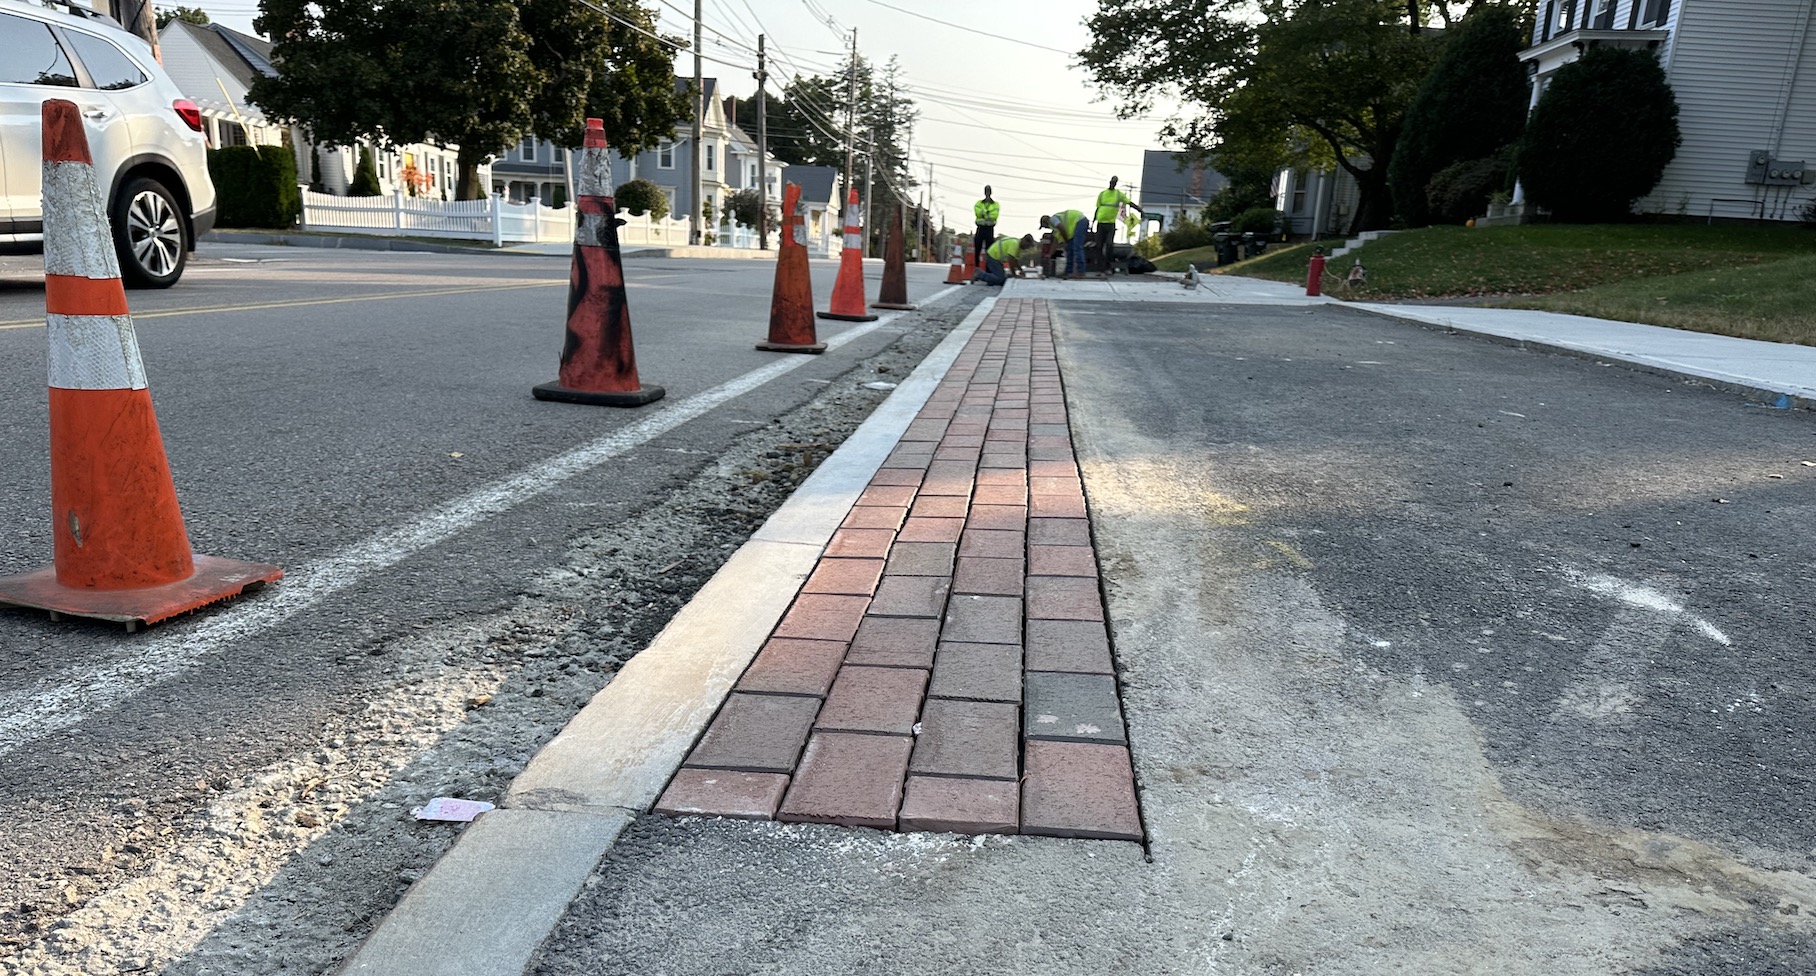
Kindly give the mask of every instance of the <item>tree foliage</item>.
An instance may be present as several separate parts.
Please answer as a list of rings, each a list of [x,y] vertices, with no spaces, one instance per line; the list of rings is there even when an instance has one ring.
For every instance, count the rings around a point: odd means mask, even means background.
[[[855,143],[853,183],[863,199],[868,188],[871,210],[865,224],[874,243],[880,241],[887,228],[886,220],[896,205],[910,206],[912,190],[919,185],[909,165],[908,147],[920,111],[906,94],[899,64],[893,56],[879,73],[870,62],[858,57],[855,72],[856,88]],[[852,62],[848,57],[838,75],[798,77],[786,86],[780,98],[763,94],[770,153],[787,164],[829,166],[843,170],[846,158],[846,110],[852,96]],[[748,131],[755,119],[754,100],[737,102],[737,117]],[[872,164],[867,174],[873,186],[867,185],[866,159]]]
[[[673,81],[674,40],[658,41],[607,18],[594,3],[575,0],[262,0],[256,28],[274,39],[273,56],[282,74],[255,80],[248,97],[271,116],[301,125],[316,142],[346,146],[368,138],[387,146],[421,142],[458,146],[459,199],[483,196],[476,170],[487,158],[530,133],[562,146],[577,147],[586,116],[603,118],[609,143],[629,154],[654,145],[691,113],[691,104]],[[629,0],[602,0],[600,5],[654,33],[655,15]]]
[[[1351,229],[1383,226],[1392,214],[1386,176],[1405,113],[1432,59],[1431,47],[1418,29],[1420,23],[1448,23],[1462,12],[1492,1],[1457,4],[1399,0],[1099,0],[1099,11],[1086,20],[1094,39],[1078,56],[1098,84],[1116,98],[1123,117],[1143,115],[1165,100],[1176,100],[1185,110],[1162,124],[1162,138],[1186,148],[1263,161],[1341,167],[1355,177],[1363,196]]]
[[[1651,51],[1597,46],[1557,71],[1535,107],[1518,148],[1516,168],[1527,197],[1563,222],[1613,222],[1630,216],[1633,203],[1655,188],[1682,141],[1677,124],[1678,106],[1660,65]]]
[[[757,226],[761,203],[761,198],[758,188],[751,187],[737,191],[727,198],[726,208],[738,225],[753,228]],[[776,209],[773,205],[769,210],[769,219],[768,223],[771,228],[778,226]]]
[[[1440,38],[1441,53],[1407,111],[1404,128],[1388,169],[1395,209],[1403,223],[1420,227],[1434,218],[1426,187],[1436,173],[1459,162],[1485,160],[1517,140],[1526,120],[1530,89],[1517,53],[1525,47],[1526,29],[1523,11],[1514,6],[1491,5],[1475,10]]]
[[[636,215],[648,214],[654,219],[659,220],[668,216],[670,208],[666,194],[652,181],[639,178],[620,184],[613,193],[616,206]]]
[[[381,195],[382,189],[378,179],[375,156],[370,146],[360,144],[354,176],[348,188],[347,195],[365,197]]]
[[[178,21],[197,26],[205,26],[211,23],[209,16],[202,8],[182,6],[172,8],[156,9],[155,22],[156,28],[161,31],[173,21]]]

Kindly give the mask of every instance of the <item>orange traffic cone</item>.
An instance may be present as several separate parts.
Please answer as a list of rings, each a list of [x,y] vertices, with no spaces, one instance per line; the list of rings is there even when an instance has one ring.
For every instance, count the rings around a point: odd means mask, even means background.
[[[826,350],[826,344],[817,340],[814,323],[813,306],[806,242],[805,216],[799,184],[787,183],[784,194],[784,228],[779,244],[768,340],[755,346],[758,350],[817,354]]]
[[[885,251],[885,265],[878,300],[872,305],[877,308],[896,310],[914,310],[919,306],[908,303],[905,275],[905,247],[902,209],[898,206],[895,210],[889,231],[889,237]]]
[[[53,98],[42,103],[43,222],[49,368],[51,486],[54,568],[0,578],[0,603],[47,610],[54,620],[66,615],[122,622],[129,632],[282,578],[280,567],[192,554],[156,419],[79,110],[73,102]]]
[[[965,258],[962,245],[955,239],[952,252],[948,276],[945,280],[944,284],[965,284],[970,280],[965,271]]]
[[[644,405],[664,397],[664,388],[639,384],[617,230],[616,205],[609,188],[610,167],[602,119],[587,118],[576,191],[579,220],[572,263],[565,342],[557,381],[534,386],[533,395],[539,400],[628,407]]]
[[[964,259],[964,272],[965,280],[968,284],[974,279],[978,269],[977,254],[975,246],[975,238],[967,237],[965,239],[963,255]]]
[[[840,261],[840,269],[836,278],[829,310],[815,313],[822,318],[850,321],[872,321],[878,317],[867,312],[864,294],[864,282],[861,252],[862,245],[858,194],[854,188],[848,191],[843,245]]]

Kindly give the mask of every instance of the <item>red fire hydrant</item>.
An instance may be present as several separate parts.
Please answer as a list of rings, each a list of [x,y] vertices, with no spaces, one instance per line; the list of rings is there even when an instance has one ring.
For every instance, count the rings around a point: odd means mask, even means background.
[[[1312,297],[1321,296],[1321,287],[1326,261],[1321,246],[1314,248],[1314,253],[1310,260],[1306,285],[1306,295]]]

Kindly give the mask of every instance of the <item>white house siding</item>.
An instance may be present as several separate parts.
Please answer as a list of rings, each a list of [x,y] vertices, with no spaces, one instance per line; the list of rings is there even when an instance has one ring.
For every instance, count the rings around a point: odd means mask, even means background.
[[[1779,159],[1816,161],[1816,70],[1810,40],[1813,0],[1752,0],[1744,5],[1721,0],[1676,0],[1671,42],[1665,54],[1665,68],[1680,109],[1679,122],[1683,143],[1656,190],[1638,203],[1641,212],[1691,215],[1746,216],[1752,200],[1768,203],[1767,217],[1793,217],[1796,207],[1783,204],[1809,198],[1808,188],[1792,188],[1790,194],[1745,182],[1749,150],[1767,150]]]

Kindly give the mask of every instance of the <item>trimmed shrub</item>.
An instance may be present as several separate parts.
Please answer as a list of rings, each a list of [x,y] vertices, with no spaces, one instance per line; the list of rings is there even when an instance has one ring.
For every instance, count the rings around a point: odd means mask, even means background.
[[[1265,234],[1271,238],[1278,235],[1280,229],[1281,213],[1270,207],[1254,207],[1239,214],[1231,221],[1230,232],[1239,234],[1251,232],[1258,234]]]
[[[319,150],[312,146],[310,150],[310,173],[309,190],[319,193],[325,192],[321,176]]]
[[[1162,254],[1207,246],[1212,243],[1212,233],[1207,225],[1181,215],[1159,235]]]
[[[217,220],[223,227],[251,227],[284,228],[293,226],[302,209],[294,155],[283,146],[236,146],[208,151],[208,169],[217,194]]]
[[[375,157],[370,148],[361,145],[355,174],[347,192],[347,196],[358,197],[380,196],[382,192],[377,173]]]
[[[1517,54],[1526,46],[1520,11],[1508,6],[1485,6],[1467,15],[1458,26],[1441,34],[1442,52],[1407,111],[1403,128],[1388,165],[1388,176],[1397,215],[1409,227],[1425,226],[1439,208],[1427,196],[1427,187],[1439,171],[1459,162],[1481,160],[1518,139],[1526,120],[1530,88]]]
[[[654,219],[660,220],[669,215],[669,206],[667,197],[657,185],[651,181],[639,178],[625,182],[616,188],[614,195],[616,205],[634,215],[648,214]]]
[[[1484,215],[1491,195],[1507,187],[1510,168],[1511,146],[1488,158],[1455,163],[1437,172],[1426,186],[1425,195],[1430,207],[1430,217],[1435,222],[1462,224],[1473,218]]]
[[[1682,142],[1677,123],[1678,107],[1660,64],[1650,51],[1597,46],[1558,71],[1535,107],[1517,151],[1517,171],[1527,198],[1562,222],[1595,223],[1628,219],[1635,201],[1651,192]]]

